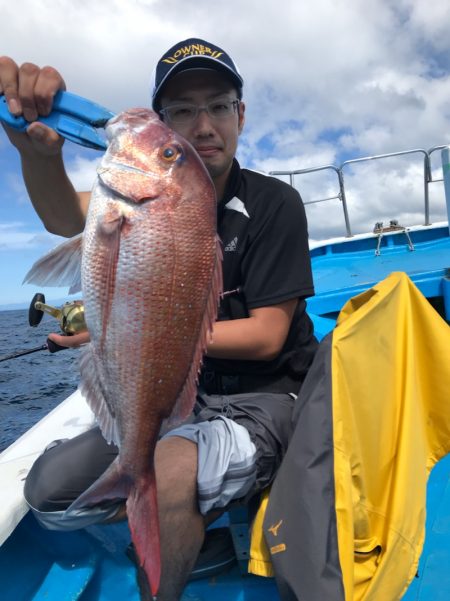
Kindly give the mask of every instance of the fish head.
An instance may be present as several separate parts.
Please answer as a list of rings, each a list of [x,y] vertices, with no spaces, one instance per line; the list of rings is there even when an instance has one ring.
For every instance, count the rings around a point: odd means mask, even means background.
[[[143,108],[135,108],[123,112],[110,121],[106,129],[106,135],[109,141],[108,149],[97,171],[101,183],[121,197],[135,203],[162,198],[170,198],[173,203],[182,202],[197,195],[206,196],[215,200],[215,190],[211,179],[202,161],[191,144],[179,134],[170,129],[153,111]]]

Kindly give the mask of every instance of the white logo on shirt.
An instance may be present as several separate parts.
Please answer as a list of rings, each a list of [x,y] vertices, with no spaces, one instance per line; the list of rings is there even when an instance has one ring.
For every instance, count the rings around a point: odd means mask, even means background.
[[[237,247],[238,237],[236,237],[232,240],[225,246],[224,251],[229,252],[231,252],[236,251]]]

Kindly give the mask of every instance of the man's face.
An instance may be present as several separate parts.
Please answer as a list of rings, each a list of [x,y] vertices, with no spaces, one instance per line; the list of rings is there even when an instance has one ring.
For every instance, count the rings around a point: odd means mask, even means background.
[[[199,111],[196,119],[189,123],[175,123],[166,119],[169,126],[192,144],[205,164],[216,186],[218,193],[222,192],[237,149],[238,137],[242,130],[244,122],[244,104],[240,103],[236,110],[225,117],[218,119],[210,116],[205,110]],[[204,106],[213,101],[218,100],[232,101],[237,99],[237,92],[229,81],[216,71],[208,70],[191,70],[176,75],[166,84],[161,97],[161,105],[163,109],[181,103],[188,103],[200,106]]]

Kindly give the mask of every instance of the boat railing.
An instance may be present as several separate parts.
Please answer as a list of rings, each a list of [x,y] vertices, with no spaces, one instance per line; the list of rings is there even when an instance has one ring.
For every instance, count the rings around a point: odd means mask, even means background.
[[[431,155],[436,151],[448,148],[448,145],[438,145],[427,150],[419,148],[352,159],[345,161],[338,166],[331,164],[314,167],[295,170],[279,171],[270,171],[269,174],[273,176],[288,176],[290,185],[295,186],[295,176],[302,175],[327,170],[331,170],[336,174],[338,182],[338,192],[331,196],[304,201],[305,205],[315,204],[323,202],[337,199],[341,201],[344,217],[347,238],[353,236],[351,227],[345,188],[344,177],[344,169],[350,165],[358,163],[401,156],[416,154],[423,154],[423,160],[424,203],[424,225],[431,225],[430,219],[429,196],[429,184],[443,181],[443,178],[433,179],[431,164]]]

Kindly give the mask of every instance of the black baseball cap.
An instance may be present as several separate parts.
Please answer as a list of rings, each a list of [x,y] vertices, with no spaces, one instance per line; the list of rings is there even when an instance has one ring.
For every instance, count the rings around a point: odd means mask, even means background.
[[[159,97],[163,87],[171,77],[183,71],[191,69],[212,69],[223,73],[228,76],[232,83],[236,86],[239,100],[242,96],[243,79],[236,65],[229,55],[219,47],[204,40],[196,38],[190,38],[174,45],[160,58],[152,75],[152,107],[155,111],[159,110]]]

